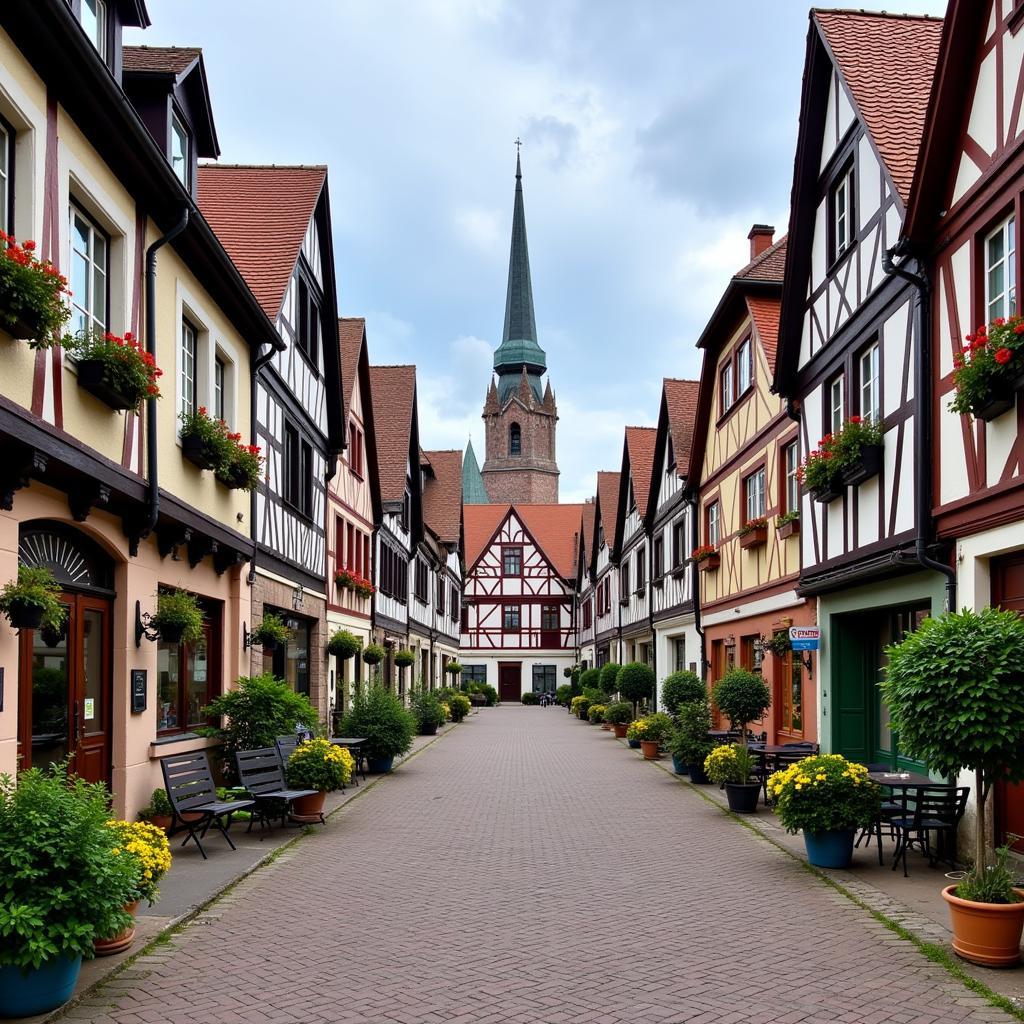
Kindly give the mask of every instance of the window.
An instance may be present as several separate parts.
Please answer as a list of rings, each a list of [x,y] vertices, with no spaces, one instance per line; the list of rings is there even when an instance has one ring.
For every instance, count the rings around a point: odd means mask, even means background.
[[[611,607],[611,602],[610,595],[611,589],[610,587],[611,579],[610,574],[605,576],[604,581],[604,612],[607,613]]]
[[[673,568],[678,568],[683,565],[684,561],[687,556],[686,545],[686,522],[685,518],[681,517],[672,523],[672,562]]]
[[[158,644],[158,683],[157,730],[163,734],[182,732],[210,723],[201,711],[219,691],[219,662],[213,647],[214,637],[219,635],[219,612],[206,609],[207,619],[202,640],[195,644],[169,644],[161,640]]]
[[[783,512],[799,511],[799,478],[798,474],[799,462],[798,442],[794,441],[785,446],[783,452],[783,469],[784,477],[783,484],[784,490],[781,503]]]
[[[753,520],[759,519],[765,516],[765,468],[761,467],[744,479],[745,522],[748,523]]]
[[[457,587],[452,584],[450,591],[450,617],[453,622],[459,621],[459,591]]]
[[[177,112],[173,112],[171,119],[170,160],[173,172],[186,189],[191,189],[191,158],[189,133]]]
[[[753,362],[752,358],[753,352],[751,338],[747,337],[738,347],[736,359],[737,369],[737,396],[744,394],[751,385],[753,374]]]
[[[363,437],[362,432],[353,420],[349,426],[349,442],[348,463],[351,471],[361,478],[363,475],[363,452],[362,443]]]
[[[674,659],[674,671],[684,671],[686,668],[686,646],[685,637],[677,637],[672,641],[673,645]]]
[[[858,361],[860,394],[860,414],[863,419],[868,420],[877,425],[881,423],[881,398],[879,382],[879,346],[877,341],[869,346],[860,356]]]
[[[630,569],[629,560],[623,562],[620,568],[619,578],[620,588],[620,599],[624,601],[627,599],[630,592]]]
[[[1016,313],[1015,251],[1015,217],[1011,216],[994,230],[985,240],[985,295],[987,318],[989,322],[999,317],[1008,318]]]
[[[541,610],[541,629],[545,631],[556,631],[560,629],[560,606],[544,604]]]
[[[226,419],[225,410],[225,366],[224,361],[217,356],[214,361],[214,410],[215,414],[218,419]]]
[[[676,467],[676,462],[672,438],[669,436],[667,443],[666,466],[667,470],[674,470]]]
[[[706,541],[708,545],[717,548],[719,544],[720,536],[720,508],[717,501],[710,504],[706,510]]]
[[[533,692],[538,693],[543,692],[554,693],[557,685],[556,678],[557,666],[553,665],[534,665],[532,669],[532,686]]]
[[[273,674],[288,683],[294,691],[308,696],[310,691],[310,660],[312,625],[311,620],[295,618],[282,611],[265,607],[265,613],[272,610],[282,618],[291,631],[291,635],[286,644],[277,648],[273,655]]]
[[[845,414],[844,387],[844,378],[842,373],[830,382],[828,389],[828,401],[827,420],[830,433],[836,434],[841,430]]]
[[[428,574],[426,564],[421,558],[417,557],[414,566],[414,583],[415,595],[421,602],[426,603],[427,599],[427,588],[428,584],[427,579]]]
[[[187,319],[183,319],[181,326],[181,360],[180,391],[182,412],[189,415],[197,411],[197,389],[196,366],[198,331]]]
[[[518,576],[522,575],[522,548],[517,546],[508,546],[503,548],[503,576]]]
[[[518,423],[513,422],[510,426],[509,431],[509,456],[517,456],[521,455],[521,429]]]
[[[520,607],[517,605],[505,605],[503,608],[503,629],[506,631],[518,631],[520,628]]]
[[[284,430],[284,445],[285,451],[284,498],[293,509],[308,518],[312,515],[313,497],[313,455],[312,446],[302,438],[294,425],[286,422]]]
[[[0,230],[10,233],[13,229],[14,183],[15,133],[12,126],[0,117]]]
[[[80,0],[80,9],[79,20],[87,36],[103,60],[107,61],[107,25],[108,21],[106,0]]]
[[[86,214],[73,204],[70,211],[71,227],[70,287],[72,292],[72,314],[69,326],[73,334],[90,328],[104,333],[108,327],[107,301],[109,268],[109,247],[107,237]]]
[[[320,316],[318,302],[313,290],[309,285],[304,275],[300,274],[298,282],[299,323],[296,341],[298,347],[315,369],[318,364]]]
[[[446,591],[444,579],[440,575],[437,579],[436,592],[436,597],[437,613],[443,616],[445,609],[445,593]]]
[[[720,377],[720,392],[721,396],[720,401],[721,406],[720,415],[724,415],[733,405],[735,399],[734,388],[733,365],[731,359],[722,369]]]
[[[463,665],[461,675],[462,682],[471,683],[479,683],[486,684],[487,680],[487,665]]]
[[[406,490],[403,496],[403,503],[400,518],[400,524],[403,530],[408,531],[410,522],[410,513],[411,495],[410,491],[411,483],[407,478]]]
[[[463,605],[461,611],[461,632],[467,633],[469,629],[469,605]]]
[[[582,611],[582,623],[584,629],[589,629],[592,625],[593,609],[591,600],[587,599],[583,604]]]
[[[642,591],[646,585],[646,548],[642,546],[638,548],[636,555],[636,588],[638,592]]]
[[[660,580],[664,575],[664,537],[660,534],[653,542],[653,553],[652,576],[654,580]]]
[[[781,730],[791,734],[802,734],[802,725],[803,669],[800,654],[789,650],[783,660],[784,671],[782,677],[781,698]]]
[[[830,191],[831,227],[831,257],[833,262],[841,257],[850,247],[856,230],[854,194],[854,169],[852,161],[844,170]]]
[[[599,549],[604,547],[605,543],[605,537],[603,524],[598,526],[598,545]]]

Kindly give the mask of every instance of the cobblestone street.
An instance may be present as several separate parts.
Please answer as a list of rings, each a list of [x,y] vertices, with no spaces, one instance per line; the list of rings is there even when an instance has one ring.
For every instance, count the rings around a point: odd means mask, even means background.
[[[126,1022],[398,1022],[404,1024],[687,1022],[694,1024],[934,1024],[1009,1020],[786,856],[611,737],[554,709],[507,706],[478,713],[346,807],[321,833],[303,839],[68,1013],[71,1019]],[[210,843],[216,858],[232,855],[220,843]]]

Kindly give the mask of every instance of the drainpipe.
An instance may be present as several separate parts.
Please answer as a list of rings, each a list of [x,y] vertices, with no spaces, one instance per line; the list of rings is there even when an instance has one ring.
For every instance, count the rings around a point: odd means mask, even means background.
[[[699,568],[697,562],[692,561],[690,566],[691,578],[691,591],[694,613],[694,620],[695,629],[700,639],[700,653],[701,677],[706,683],[708,666],[706,634],[701,624],[700,596],[699,583]],[[690,510],[691,522],[691,536],[694,551],[699,544],[698,517],[697,498],[693,492],[689,492],[686,497],[686,502]]]
[[[269,363],[277,350],[272,347],[266,352],[257,356],[253,363],[250,376],[250,404],[251,444],[255,445],[257,438],[256,423],[258,376],[260,370]],[[249,571],[247,577],[247,585],[251,587],[255,584],[258,546],[257,529],[257,488],[253,488],[250,494],[250,520],[252,535],[252,546]],[[326,585],[330,586],[329,578]]]
[[[651,638],[652,668],[655,675],[655,683],[653,704],[654,712],[658,709],[657,669],[658,660],[657,655],[657,641],[654,626],[653,599],[653,529],[646,533],[646,565],[648,613],[648,622]]]
[[[146,253],[145,269],[146,279],[146,349],[155,361],[157,353],[156,322],[156,270],[158,250],[184,231],[189,221],[189,207],[185,206],[177,223],[165,234],[149,246]],[[146,401],[147,411],[146,431],[147,439],[148,505],[146,522],[141,536],[148,536],[155,529],[159,515],[157,401],[152,396]]]
[[[956,611],[957,593],[956,569],[929,556],[927,552],[926,531],[931,520],[932,500],[931,448],[932,430],[932,408],[931,345],[928,331],[930,286],[926,275],[922,272],[914,273],[905,269],[904,264],[910,257],[908,241],[904,237],[891,249],[883,251],[882,264],[885,273],[901,278],[916,288],[914,312],[916,333],[919,341],[917,354],[915,391],[918,409],[923,411],[915,417],[915,429],[917,448],[915,455],[916,511],[915,561],[922,566],[941,573],[946,577],[946,610]],[[893,259],[901,257],[903,261],[897,264]]]

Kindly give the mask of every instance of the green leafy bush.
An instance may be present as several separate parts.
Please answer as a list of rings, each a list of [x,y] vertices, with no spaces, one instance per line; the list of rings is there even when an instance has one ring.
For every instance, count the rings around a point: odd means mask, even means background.
[[[359,653],[362,648],[362,644],[359,638],[347,630],[339,629],[332,634],[328,641],[327,650],[329,654],[339,657],[343,660],[347,660]]]
[[[0,966],[12,965],[26,970],[58,957],[93,956],[93,940],[117,934],[132,921],[123,907],[134,899],[139,882],[136,860],[113,855],[108,806],[110,796],[103,784],[91,784],[68,776],[66,765],[53,765],[47,772],[34,767],[20,773],[16,782],[9,776],[0,776]]]
[[[801,830],[814,833],[865,828],[874,821],[880,806],[879,787],[867,778],[867,767],[848,761],[840,754],[820,754],[808,757],[772,774],[767,781],[767,794],[776,801],[776,812],[783,825],[790,834]]]
[[[416,719],[418,731],[422,734],[431,729],[435,730],[446,723],[447,717],[441,702],[436,693],[420,688],[411,695],[410,708]]]
[[[669,750],[682,764],[702,766],[714,745],[707,736],[713,724],[708,699],[705,697],[699,700],[692,701],[679,705],[676,716],[677,725],[669,739]]]
[[[454,660],[449,662],[445,665],[444,670],[447,673],[453,678],[460,675],[463,669],[462,664]]]
[[[470,712],[472,705],[468,697],[461,693],[454,691],[447,701],[453,722],[457,723],[462,721]]]
[[[606,708],[604,715],[604,720],[610,724],[615,725],[624,725],[630,723],[633,719],[633,713],[631,705],[628,702],[620,701],[609,704]]]
[[[572,698],[572,687],[570,683],[557,687],[555,694],[556,702],[563,707],[567,706]]]
[[[411,747],[417,724],[415,716],[406,709],[398,697],[380,684],[375,683],[355,694],[349,712],[344,716],[341,727],[342,735],[363,737],[367,740],[363,749],[368,758],[379,759],[393,757],[406,753]]]
[[[172,806],[164,788],[158,788],[153,791],[149,803],[139,811],[139,818],[143,821],[150,821],[155,817],[172,817]]]
[[[598,724],[603,722],[606,706],[602,704],[592,704],[588,709],[587,715],[588,719],[591,724]]]
[[[297,693],[286,683],[269,673],[257,676],[239,678],[237,688],[218,695],[204,710],[206,714],[223,718],[219,728],[203,727],[196,730],[199,734],[217,738],[222,742],[223,771],[225,778],[232,783],[237,779],[235,757],[236,752],[273,746],[278,736],[294,734],[297,724],[312,730],[318,725],[317,712],[305,695]],[[364,735],[359,732],[346,735]]]
[[[706,698],[708,692],[705,685],[697,673],[687,670],[682,670],[669,674],[662,683],[662,702],[666,711],[673,716],[678,715],[678,710],[681,705]]]
[[[473,694],[482,694],[485,698],[485,706],[492,707],[498,703],[498,691],[493,687],[486,683],[474,682],[465,685],[466,692]]]
[[[521,703],[524,705],[539,705],[540,695],[532,691],[526,691],[521,696]]]
[[[572,714],[577,716],[586,715],[592,702],[589,697],[582,695],[578,695],[572,698],[570,705],[570,709]]]
[[[639,702],[651,700],[655,692],[656,678],[654,671],[646,664],[635,662],[626,665],[619,670],[617,681],[618,691],[622,699],[631,702],[635,708]]]
[[[601,673],[600,669],[592,668],[581,673],[579,681],[580,692],[584,692],[589,689],[600,690],[600,679]]]
[[[746,746],[746,728],[749,723],[761,719],[770,705],[771,699],[770,689],[759,674],[744,669],[736,668],[726,673],[713,689],[714,700],[720,711],[728,717],[734,728],[741,730],[741,744]]]
[[[621,666],[613,662],[607,662],[600,670],[600,689],[605,696],[613,694],[617,691],[618,685],[618,679],[621,668]]]

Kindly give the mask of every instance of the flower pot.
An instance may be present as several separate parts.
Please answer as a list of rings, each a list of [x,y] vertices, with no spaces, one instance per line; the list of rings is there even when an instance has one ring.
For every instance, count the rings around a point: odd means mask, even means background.
[[[702,764],[689,765],[690,778],[692,783],[699,785],[704,785],[709,784],[709,779]]]
[[[52,626],[44,625],[41,628],[41,636],[45,645],[52,648],[59,646],[66,636],[66,626],[62,626],[58,628]]]
[[[165,832],[169,831],[172,825],[173,819],[171,815],[154,815],[149,819],[149,823],[161,829]]]
[[[673,754],[672,756],[673,772],[677,775],[685,775],[690,768],[682,762],[677,755]]]
[[[185,458],[201,469],[210,470],[217,468],[216,455],[209,450],[201,438],[195,435],[182,436],[182,453]]]
[[[840,476],[838,474],[821,487],[810,491],[812,498],[815,502],[826,504],[834,500],[845,492],[845,487]]]
[[[13,338],[19,340],[36,340],[42,333],[42,317],[37,311],[22,308],[22,298],[14,295],[14,288],[5,281],[0,284],[0,310],[4,311],[0,319],[0,328]]]
[[[777,528],[777,536],[781,539],[786,539],[799,534],[799,520],[793,520],[785,523]]]
[[[177,644],[181,642],[185,629],[185,624],[181,623],[166,623],[158,627],[159,634],[162,641],[168,644]]]
[[[857,485],[881,473],[883,462],[884,445],[865,445],[861,449],[856,462],[844,470],[842,474],[842,481],[844,485],[849,486]]]
[[[14,597],[9,604],[7,614],[11,627],[17,629],[35,629],[39,627],[43,618],[44,610],[42,605],[26,602]]]
[[[585,722],[589,722],[588,716],[586,712],[579,712],[578,716],[580,720]]]
[[[635,739],[628,739],[627,741],[629,748],[634,749],[640,749],[640,741]]]
[[[640,740],[640,746],[644,759],[651,760],[658,759],[659,753],[660,741],[654,740]]]
[[[419,726],[419,735],[424,736],[434,736],[437,732],[437,725],[433,723],[425,723]]]
[[[763,545],[767,543],[767,526],[755,528],[744,533],[740,537],[740,546],[745,549],[751,548]]]
[[[699,563],[699,570],[702,572],[708,572],[717,570],[720,566],[720,556],[716,554],[702,559]]]
[[[132,915],[133,920],[130,925],[114,936],[103,939],[95,939],[94,944],[94,952],[97,957],[109,956],[125,951],[133,944],[136,931],[135,919],[139,904],[137,900],[125,906],[125,910]]]
[[[297,798],[291,804],[290,818],[297,822],[316,822],[321,820],[326,796],[326,791],[319,791],[314,794]]]
[[[275,652],[280,646],[280,641],[275,638],[269,637],[260,641],[259,644],[264,654]]]
[[[725,787],[729,809],[739,813],[751,813],[756,811],[761,788],[760,783],[725,783]]]
[[[614,738],[621,739],[626,738],[628,728],[627,724],[617,724],[613,725]]]
[[[810,832],[804,831],[803,835],[809,864],[819,867],[837,869],[847,868],[851,864],[856,830],[847,830],[832,830],[821,832]]]
[[[371,757],[367,756],[367,770],[372,774],[383,774],[390,773],[393,768],[394,756],[382,757]]]
[[[960,899],[955,893],[957,885],[950,885],[941,891],[949,907],[954,951],[962,958],[976,964],[991,967],[1010,967],[1020,962],[1020,946],[1024,917],[1024,902],[1013,904],[988,904]],[[1024,889],[1014,889],[1018,896],[1024,898]]]
[[[67,1002],[71,997],[78,979],[82,959],[80,955],[73,957],[58,957],[44,962],[39,968],[31,969],[24,975],[18,966],[0,966],[0,1017],[20,1017],[31,1016],[53,1010]]]
[[[975,418],[988,422],[997,418],[1015,407],[1015,399],[1013,394],[1001,389],[997,392],[991,393],[986,402],[977,409],[974,413]]]
[[[88,359],[77,362],[77,373],[78,385],[115,410],[128,410],[137,408],[140,402],[136,399],[123,393],[110,383],[107,378],[106,365],[102,359]]]

